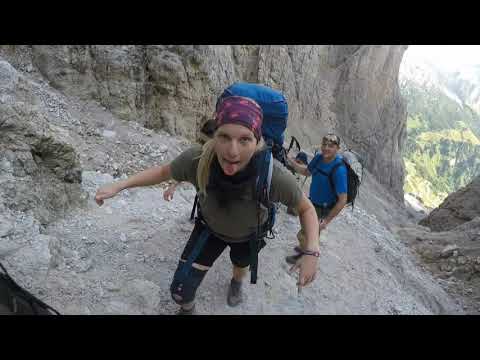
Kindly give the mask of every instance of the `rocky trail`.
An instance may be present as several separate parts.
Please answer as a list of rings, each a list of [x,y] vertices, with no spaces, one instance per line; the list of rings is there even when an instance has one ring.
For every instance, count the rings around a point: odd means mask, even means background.
[[[97,186],[113,180],[111,176],[87,171],[83,175],[83,187],[91,195],[87,207],[75,210],[70,216],[47,227],[44,233],[51,237],[49,248],[51,255],[49,272],[45,281],[47,298],[53,305],[67,313],[90,314],[173,314],[177,305],[170,299],[169,285],[179,257],[193,227],[189,219],[194,192],[193,187],[185,185],[178,189],[172,202],[164,201],[161,188],[129,189],[99,208],[91,199]],[[296,276],[289,273],[289,267],[283,259],[295,244],[295,234],[299,227],[298,220],[281,209],[279,214],[276,239],[270,241],[260,254],[259,280],[257,285],[246,284],[246,302],[237,308],[229,308],[226,303],[226,290],[232,272],[227,250],[209,272],[198,292],[198,311],[202,314],[430,314],[453,313],[460,311],[427,273],[422,273],[409,250],[372,216],[358,208],[353,211],[347,209],[323,235],[317,280],[297,295]]]

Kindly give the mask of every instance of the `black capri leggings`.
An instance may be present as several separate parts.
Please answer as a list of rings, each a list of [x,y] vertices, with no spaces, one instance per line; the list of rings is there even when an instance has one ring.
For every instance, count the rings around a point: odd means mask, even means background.
[[[248,241],[239,243],[228,243],[211,233],[194,262],[201,265],[211,267],[227,246],[230,246],[230,258],[233,264],[238,267],[243,268],[250,265],[250,249]],[[181,256],[181,260],[186,260],[193,249],[201,233],[205,226],[202,222],[197,220],[195,226],[185,247]],[[265,241],[262,239],[259,247],[259,251],[266,245]]]

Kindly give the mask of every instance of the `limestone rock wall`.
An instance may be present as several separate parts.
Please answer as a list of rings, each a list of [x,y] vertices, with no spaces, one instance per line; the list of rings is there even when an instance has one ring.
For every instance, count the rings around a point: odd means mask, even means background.
[[[130,45],[126,46],[94,45],[45,45],[24,46],[2,45],[0,54],[17,69],[31,72],[48,81],[49,85],[69,95],[95,99],[117,116],[126,120],[133,120],[155,130],[161,129],[194,140],[202,122],[212,114],[216,98],[226,86],[237,80],[263,83],[283,91],[288,98],[290,110],[288,133],[297,136],[306,148],[312,148],[319,143],[322,135],[329,131],[337,131],[344,139],[346,145],[364,154],[369,171],[399,199],[403,198],[403,185],[404,173],[401,152],[405,136],[406,112],[400,96],[397,79],[400,63],[407,46],[389,45],[247,45]]]

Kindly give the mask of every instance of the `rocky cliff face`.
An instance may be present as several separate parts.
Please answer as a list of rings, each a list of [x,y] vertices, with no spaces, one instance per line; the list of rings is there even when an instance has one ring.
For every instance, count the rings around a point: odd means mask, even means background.
[[[51,114],[46,106],[39,106],[41,96],[48,94],[42,93],[41,86],[35,86],[29,82],[8,63],[0,60],[0,136],[0,198],[2,205],[12,210],[23,212],[31,212],[43,224],[50,222],[68,207],[81,201],[80,189],[81,177],[81,170],[78,154],[72,143],[70,134],[52,119],[58,114]],[[57,107],[56,111],[60,112],[62,107]]]
[[[366,155],[368,169],[399,199],[403,199],[404,171],[400,154],[405,136],[406,113],[400,97],[397,81],[398,72],[405,46],[275,46],[271,45],[259,46],[249,45],[195,46],[164,45],[148,46],[66,46],[0,46],[0,55],[20,70],[25,70],[47,80],[50,85],[64,93],[86,99],[95,99],[117,116],[126,120],[134,120],[152,129],[165,129],[170,133],[194,139],[203,120],[211,116],[215,100],[224,87],[238,80],[264,83],[283,91],[288,97],[290,109],[289,134],[297,136],[305,146],[311,148],[318,144],[321,135],[334,130],[344,137],[346,145]]]
[[[479,202],[480,196],[480,176],[477,176],[471,183],[458,191],[449,195],[439,207],[435,209],[424,219],[419,223],[422,225],[427,226],[433,231],[446,231],[451,230],[458,226],[471,221],[480,215],[480,206]]]
[[[414,226],[407,226],[398,231],[398,235],[414,248],[426,264],[429,269],[438,276],[447,280],[448,285],[452,290],[468,299],[469,305],[477,314],[480,310],[479,302],[480,298],[480,207],[478,203],[480,196],[480,177],[476,177],[470,184],[456,192],[449,195],[438,208],[432,210],[428,216],[420,221],[420,225]]]

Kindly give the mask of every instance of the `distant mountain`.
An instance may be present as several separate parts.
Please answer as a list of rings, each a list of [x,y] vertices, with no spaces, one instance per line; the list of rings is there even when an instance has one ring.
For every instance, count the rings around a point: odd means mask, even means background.
[[[468,184],[474,176],[480,174],[480,66],[469,67],[453,73],[441,69],[428,61],[421,61],[417,58],[410,59],[407,53],[400,69],[400,87],[407,104],[407,144],[405,149],[404,158],[407,172],[404,189],[406,193],[414,194],[418,198],[428,207],[437,207],[447,195]]]
[[[475,112],[480,113],[480,65],[476,65],[474,66],[466,67],[457,72],[451,73],[447,80],[447,85],[461,100],[475,111]]]

